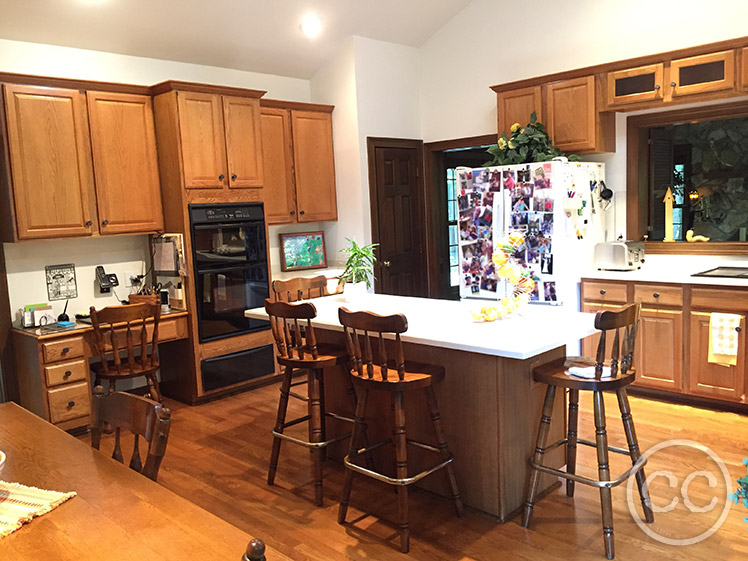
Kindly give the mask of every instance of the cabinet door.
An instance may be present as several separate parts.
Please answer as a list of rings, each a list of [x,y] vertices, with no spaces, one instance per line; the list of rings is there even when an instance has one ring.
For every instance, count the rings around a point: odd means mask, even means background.
[[[735,55],[734,50],[720,52],[671,61],[669,86],[673,97],[735,88]]]
[[[636,384],[640,386],[664,389],[677,392],[682,392],[682,328],[683,316],[682,311],[642,307],[640,315],[634,361],[637,373],[636,378]]]
[[[178,92],[177,96],[185,188],[222,188],[226,183],[226,158],[221,98],[215,95],[186,92]]]
[[[104,234],[157,231],[163,229],[163,218],[151,98],[147,96],[97,92],[87,92],[88,105],[100,232]]]
[[[261,108],[262,147],[264,175],[263,198],[267,224],[279,224],[296,222],[296,211],[293,172],[293,152],[291,138],[291,128],[289,111],[285,109],[271,108]]]
[[[263,186],[263,170],[261,136],[260,109],[259,99],[223,96],[223,105],[229,184],[230,188],[258,188]]]
[[[96,218],[88,125],[84,95],[78,91],[62,89],[5,84],[4,88],[17,234],[19,239],[49,238],[88,235],[95,231],[94,222]]]
[[[609,72],[607,76],[607,97],[609,106],[619,106],[625,104],[646,101],[658,100],[663,98],[663,64],[660,63],[631,69]]]
[[[532,112],[535,111],[538,121],[542,121],[542,91],[540,86],[536,86],[514,90],[497,94],[498,131],[499,135],[504,131],[509,137],[511,126],[515,123],[520,123],[521,127],[529,123]]]
[[[741,81],[742,87],[742,91],[748,91],[748,47],[744,47],[742,50],[742,57],[741,55],[742,62]]]
[[[323,112],[291,110],[291,115],[296,193],[299,222],[313,222],[327,220],[337,220],[337,214],[331,114]]]
[[[741,316],[741,330],[738,336],[738,347],[737,364],[733,366],[724,366],[708,362],[708,352],[710,313],[691,312],[690,319],[689,391],[697,395],[734,401],[740,401],[743,397],[745,377],[745,319]]]
[[[564,151],[596,150],[596,129],[595,80],[594,76],[589,76],[548,84],[547,91],[548,131],[553,145]]]
[[[625,307],[625,304],[609,304],[597,302],[583,302],[581,306],[582,312],[589,313],[596,313],[602,311],[617,311]],[[583,339],[581,344],[582,356],[595,359],[600,338],[600,334],[596,333]],[[608,333],[606,341],[605,358],[609,359],[612,353],[613,337]]]

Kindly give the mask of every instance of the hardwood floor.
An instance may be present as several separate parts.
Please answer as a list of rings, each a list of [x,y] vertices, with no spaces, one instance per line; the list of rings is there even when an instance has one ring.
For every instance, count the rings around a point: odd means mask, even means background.
[[[598,490],[577,484],[575,498],[567,498],[563,487],[537,503],[529,531],[521,528],[518,517],[503,526],[470,510],[462,521],[455,517],[452,503],[415,489],[410,496],[411,549],[409,557],[399,553],[397,528],[386,520],[396,520],[396,495],[387,486],[360,476],[355,478],[347,526],[337,525],[338,494],[342,484],[342,466],[329,460],[326,466],[324,507],[314,507],[310,452],[284,442],[274,487],[267,486],[266,479],[278,394],[277,384],[199,406],[191,407],[166,400],[173,412],[171,436],[158,482],[294,559],[322,561],[455,560],[468,561],[568,559],[604,559]],[[746,474],[741,458],[748,457],[748,417],[631,397],[631,406],[642,450],[670,439],[689,439],[709,447],[725,461],[732,482]],[[646,535],[635,523],[627,508],[625,485],[613,490],[616,559],[746,559],[748,555],[748,523],[742,521],[748,510],[733,505],[722,527],[713,535],[700,543],[681,547],[663,544]],[[687,475],[696,470],[720,471],[701,452],[677,446],[651,456],[646,471],[669,470],[677,477],[677,485],[671,489],[665,477],[658,477],[650,486],[654,504],[663,507],[678,497],[677,505],[671,512],[655,513],[654,531],[674,539],[690,538],[708,528],[722,511],[723,498],[712,512],[700,514],[686,510],[680,487]],[[688,489],[688,497],[698,508],[708,504],[716,491],[724,493],[724,482],[710,490],[704,477],[696,477]],[[610,445],[626,446],[614,394],[606,398]],[[580,438],[594,440],[591,396],[580,395]],[[578,474],[597,476],[595,449],[581,446],[578,455]],[[627,458],[613,453],[611,472],[616,476],[631,465]],[[304,403],[292,399],[289,414],[301,414]],[[639,513],[641,509],[634,484],[634,501]]]

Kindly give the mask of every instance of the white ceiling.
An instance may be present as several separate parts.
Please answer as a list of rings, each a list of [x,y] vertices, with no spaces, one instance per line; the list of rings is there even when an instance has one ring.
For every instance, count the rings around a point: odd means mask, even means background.
[[[471,0],[0,0],[0,38],[73,47],[304,78],[310,78],[347,38],[353,35],[418,47],[468,4]],[[323,35],[313,40],[308,39],[300,33],[301,17],[312,10],[323,20]]]

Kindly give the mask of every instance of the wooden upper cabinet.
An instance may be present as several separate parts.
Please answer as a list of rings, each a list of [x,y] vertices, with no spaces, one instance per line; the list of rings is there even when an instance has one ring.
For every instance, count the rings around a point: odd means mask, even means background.
[[[629,69],[610,72],[607,75],[607,101],[609,108],[626,104],[647,101],[661,100],[665,91],[663,87],[664,63],[656,64]]]
[[[76,90],[4,84],[4,91],[15,215],[18,239],[49,238],[90,235],[95,229],[96,217],[88,124],[84,94]]]
[[[535,111],[538,121],[543,122],[542,107],[542,90],[540,86],[536,86],[498,93],[497,96],[498,130],[499,136],[503,131],[510,137],[510,128],[515,123],[519,123],[523,127],[530,122],[531,114]]]
[[[266,220],[268,224],[279,224],[296,222],[295,190],[293,172],[293,152],[291,135],[290,112],[285,109],[262,107],[261,112],[262,146],[264,178],[263,196]]]
[[[227,183],[226,155],[221,97],[217,95],[179,91],[177,95],[185,188],[223,188]]]
[[[229,183],[229,187],[236,188],[255,188],[263,186],[263,167],[261,141],[260,107],[259,100],[252,98],[223,96],[223,110]]]
[[[100,234],[113,234],[163,230],[163,216],[159,182],[159,175],[151,98],[147,96],[100,92],[88,92],[87,96],[99,220]]]
[[[598,130],[598,114],[596,106],[595,76],[589,76],[556,82],[547,85],[547,98],[548,132],[553,145],[565,152],[600,151],[599,143],[601,139]]]
[[[735,50],[729,50],[676,60],[672,60],[670,65],[669,80],[670,95],[676,97],[714,91],[735,89]]]
[[[741,74],[741,86],[742,91],[748,91],[748,47],[743,47],[741,54],[742,65]]]
[[[312,222],[337,219],[336,191],[332,129],[332,114],[325,112],[291,110],[291,123],[293,144],[296,196],[299,222]]]

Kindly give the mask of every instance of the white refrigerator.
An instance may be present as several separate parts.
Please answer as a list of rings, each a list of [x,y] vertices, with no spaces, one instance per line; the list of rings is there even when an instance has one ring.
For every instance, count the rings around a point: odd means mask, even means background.
[[[609,200],[603,200],[601,194],[604,189],[604,164],[560,161],[456,170],[458,201],[458,229],[460,265],[460,298],[496,299],[509,295],[513,287],[499,278],[491,258],[497,240],[508,231],[522,231],[525,235],[525,244],[514,256],[530,270],[536,285],[530,302],[570,306],[579,310],[578,290],[580,275],[592,266],[592,253],[595,243],[608,240],[607,228],[613,226],[613,210]]]

